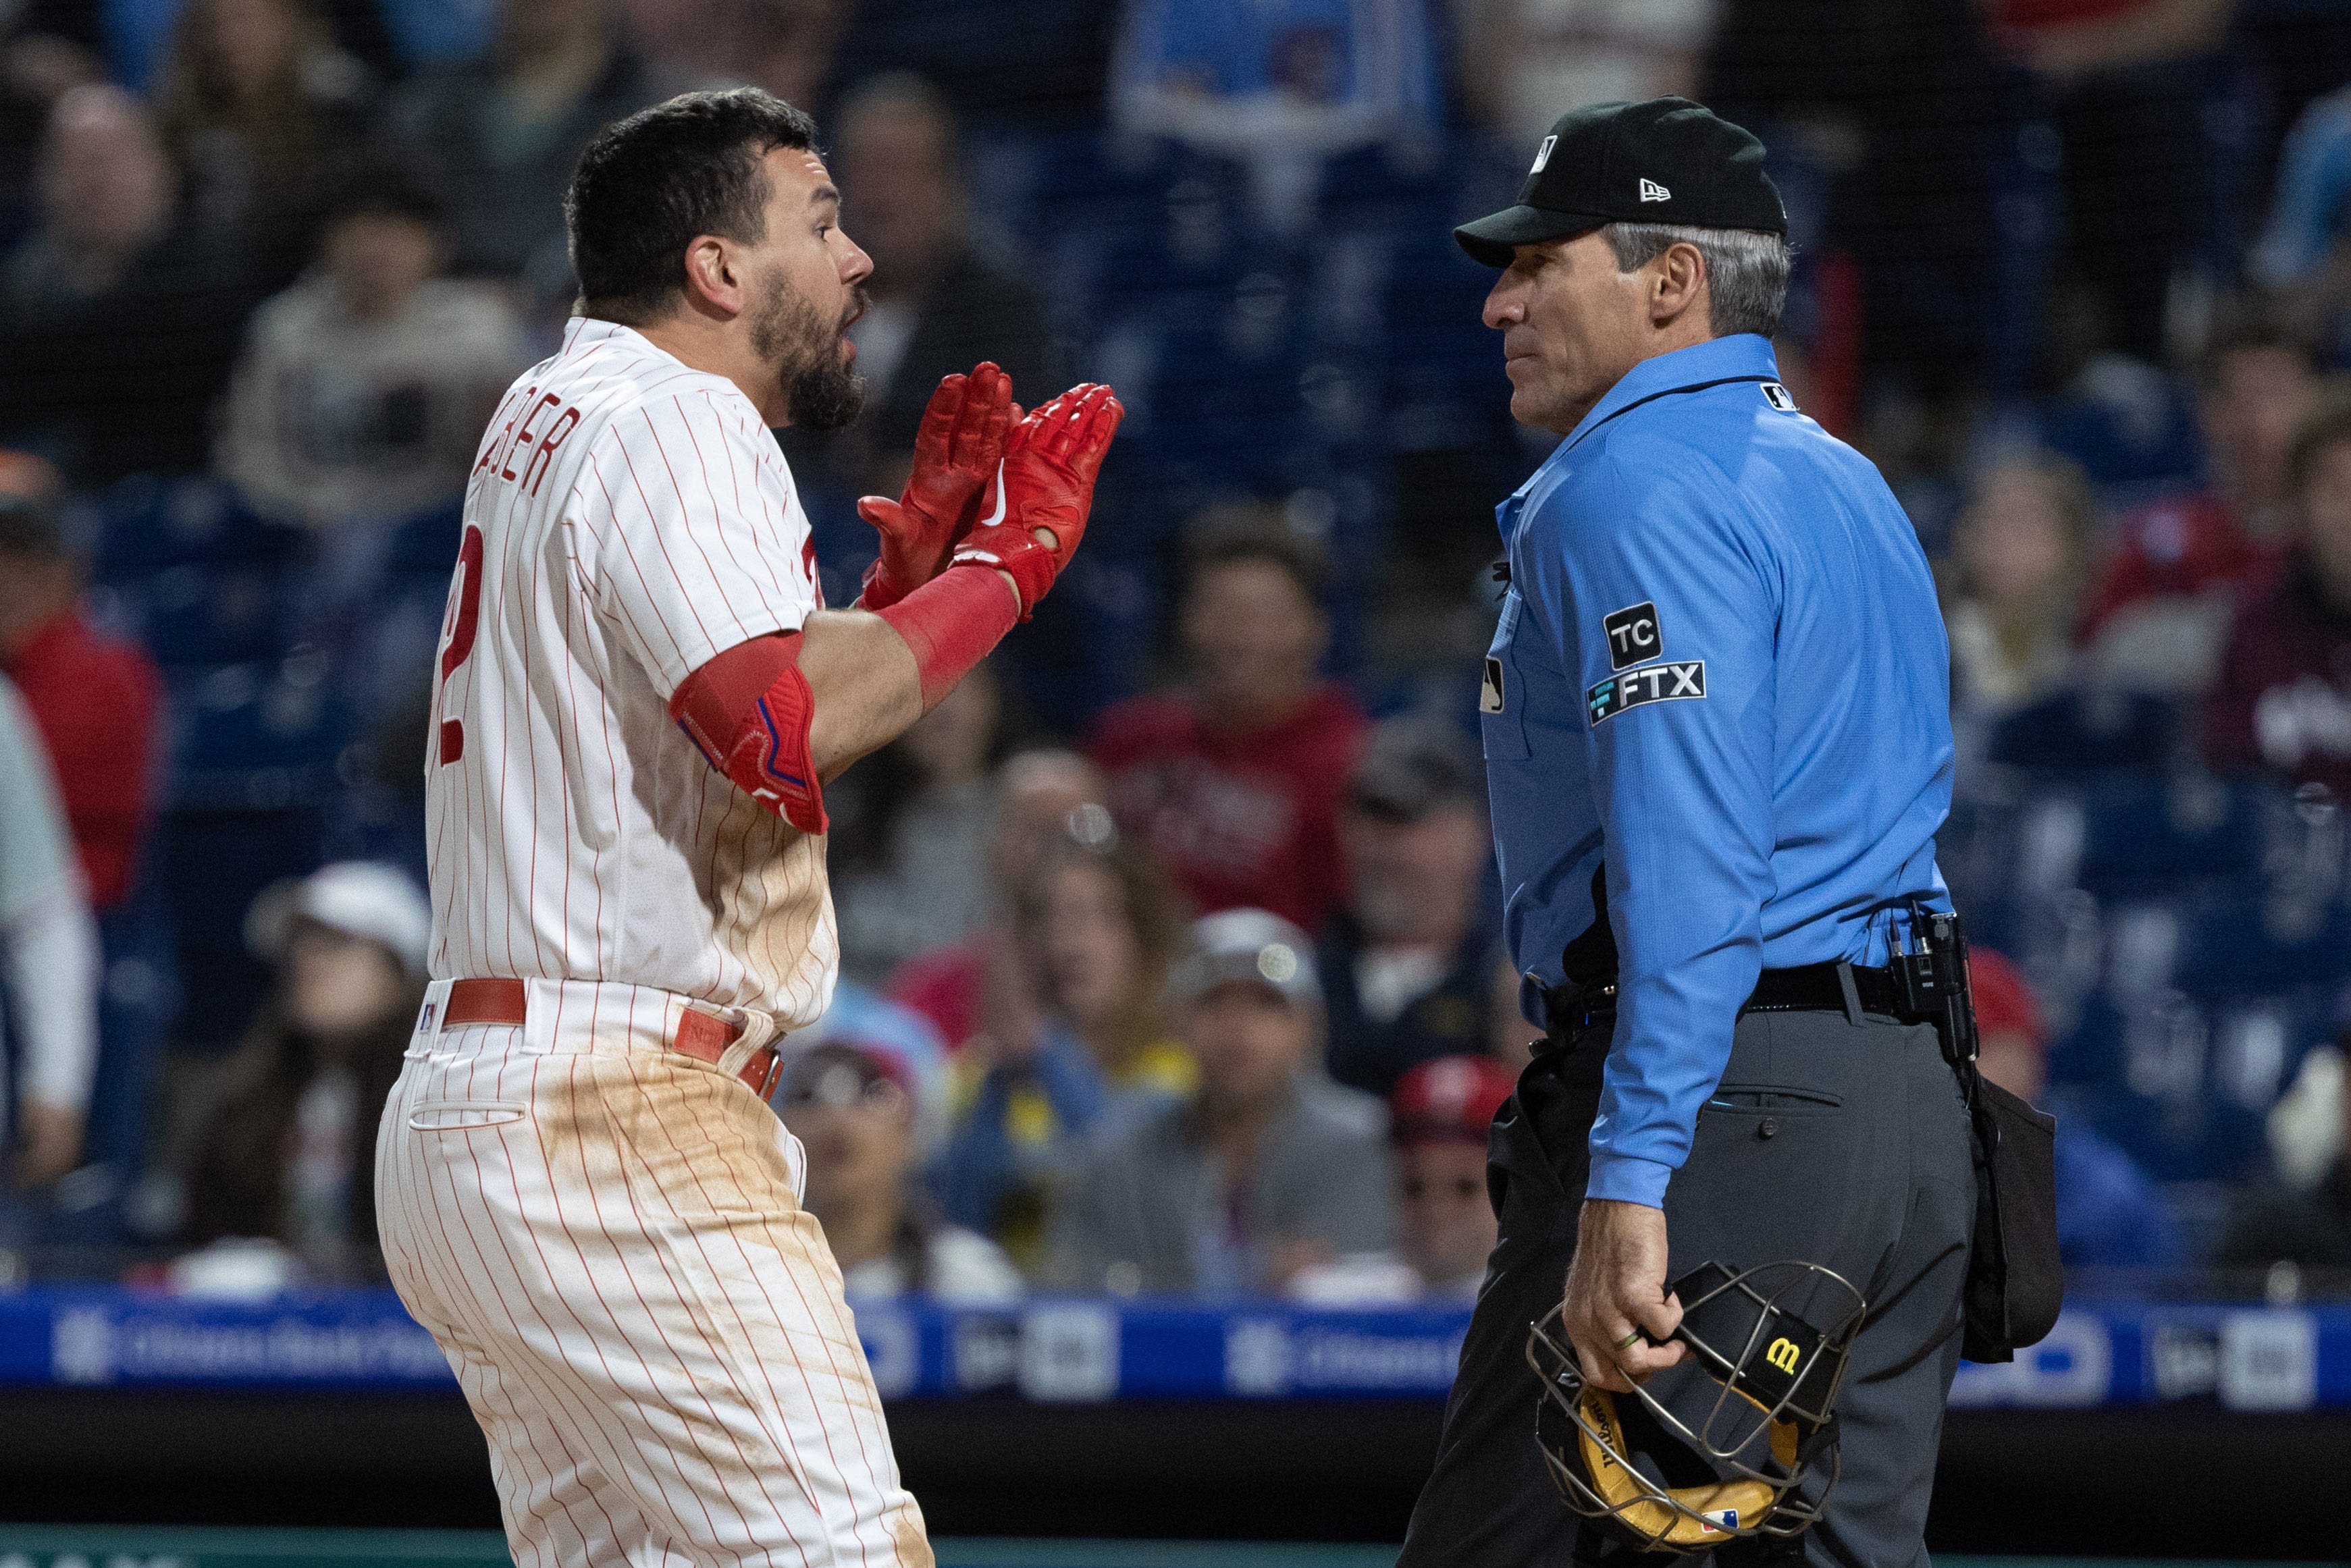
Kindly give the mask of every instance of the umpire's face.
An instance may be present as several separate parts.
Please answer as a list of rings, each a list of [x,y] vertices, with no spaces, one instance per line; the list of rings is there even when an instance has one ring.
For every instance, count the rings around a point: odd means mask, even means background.
[[[1521,244],[1489,295],[1482,317],[1487,326],[1503,333],[1505,370],[1512,385],[1511,413],[1522,424],[1566,434],[1635,364],[1708,337],[1703,262],[1695,247],[1680,244],[1629,272],[1620,271],[1603,231],[1593,231],[1570,239]]]

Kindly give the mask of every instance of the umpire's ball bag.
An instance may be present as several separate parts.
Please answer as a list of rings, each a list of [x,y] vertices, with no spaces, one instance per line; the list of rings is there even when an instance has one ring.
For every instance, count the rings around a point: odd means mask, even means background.
[[[1970,1070],[1970,1110],[1975,1139],[1978,1203],[1969,1268],[1963,1288],[1964,1323],[1962,1355],[1976,1362],[2009,1362],[2017,1348],[2035,1344],[2052,1330],[2062,1308],[2064,1282],[2056,1230],[2053,1149],[2054,1118]]]

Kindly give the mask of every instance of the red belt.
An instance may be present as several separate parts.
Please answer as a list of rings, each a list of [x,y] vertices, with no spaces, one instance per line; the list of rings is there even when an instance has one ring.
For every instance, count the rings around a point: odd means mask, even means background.
[[[452,982],[444,1005],[443,1028],[476,1024],[521,1026],[527,1021],[528,993],[526,982],[517,979],[465,979]],[[683,1010],[669,1047],[695,1058],[716,1065],[742,1033],[739,1028],[712,1014],[689,1007]],[[762,1047],[736,1075],[764,1101],[771,1092],[780,1067],[780,1053],[773,1045]]]

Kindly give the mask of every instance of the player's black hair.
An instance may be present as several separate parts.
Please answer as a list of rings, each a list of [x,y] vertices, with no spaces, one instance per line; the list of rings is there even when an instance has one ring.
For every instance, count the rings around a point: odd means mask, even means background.
[[[817,126],[808,114],[758,88],[685,93],[623,119],[600,131],[581,153],[566,193],[565,211],[571,261],[588,314],[626,324],[642,324],[664,314],[684,285],[683,254],[695,237],[708,234],[748,244],[763,239],[768,190],[760,161],[773,149],[815,150]]]

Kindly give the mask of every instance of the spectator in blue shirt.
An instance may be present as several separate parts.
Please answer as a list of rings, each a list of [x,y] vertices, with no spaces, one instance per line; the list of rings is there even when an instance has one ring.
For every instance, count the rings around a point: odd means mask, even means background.
[[[2060,1256],[2069,1267],[2163,1269],[2182,1264],[2186,1251],[2178,1217],[2148,1175],[2127,1152],[2103,1135],[2083,1116],[2061,1116],[2054,1146]],[[2039,1105],[2046,1087],[2048,1040],[2039,1002],[2016,965],[1997,951],[1980,947],[1971,951],[1970,967],[1980,1034],[1980,1072],[2027,1102]]]

